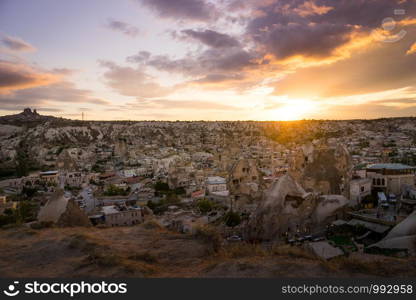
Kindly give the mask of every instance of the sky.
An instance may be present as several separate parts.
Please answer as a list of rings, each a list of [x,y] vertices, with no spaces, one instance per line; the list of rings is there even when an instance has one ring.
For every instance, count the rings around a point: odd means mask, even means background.
[[[25,107],[35,108],[39,113],[74,119],[103,120],[284,120],[313,119],[354,119],[408,116],[416,116],[416,0],[130,0],[0,0],[0,115],[18,113]]]

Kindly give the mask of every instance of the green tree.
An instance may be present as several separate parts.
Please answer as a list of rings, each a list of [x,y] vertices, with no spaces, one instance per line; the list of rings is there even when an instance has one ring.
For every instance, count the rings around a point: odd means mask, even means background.
[[[107,188],[105,192],[104,191],[104,195],[109,196],[116,196],[120,195],[125,196],[130,192],[130,187],[129,187],[126,189],[124,189],[113,184],[110,184]]]
[[[240,224],[241,222],[241,218],[239,213],[231,211],[226,214],[225,213],[224,220],[226,225],[230,227],[234,227]]]
[[[157,192],[166,192],[170,190],[169,186],[168,184],[164,182],[158,181],[157,183],[156,181],[155,187],[154,187]]]
[[[31,198],[35,196],[38,190],[36,187],[24,186],[22,190],[21,194],[27,197],[27,198]]]
[[[207,199],[202,199],[198,202],[197,206],[199,210],[203,213],[207,213],[211,211],[214,207],[215,206],[213,202]]]

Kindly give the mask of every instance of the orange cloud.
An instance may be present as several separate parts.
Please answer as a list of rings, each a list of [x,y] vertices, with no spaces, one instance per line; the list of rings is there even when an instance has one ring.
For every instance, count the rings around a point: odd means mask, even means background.
[[[321,6],[317,5],[314,1],[308,1],[306,2],[305,2],[297,8],[294,9],[294,12],[303,17],[314,15],[323,15],[332,10],[333,8],[334,7],[326,6]]]
[[[13,91],[18,90],[48,85],[56,82],[60,80],[61,76],[57,74],[49,73],[38,70],[30,66],[23,63],[4,61],[0,61],[0,93],[4,94],[9,93]]]
[[[412,44],[414,45],[411,45],[410,49],[406,52],[406,56],[407,55],[415,54],[416,52],[416,43]]]

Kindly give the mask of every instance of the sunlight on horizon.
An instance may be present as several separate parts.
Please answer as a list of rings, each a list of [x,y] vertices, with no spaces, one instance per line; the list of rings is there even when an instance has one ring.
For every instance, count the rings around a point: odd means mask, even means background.
[[[281,108],[273,109],[266,114],[268,120],[285,121],[291,121],[300,120],[305,118],[312,113],[316,111],[317,104],[310,100],[302,100],[304,99],[294,100],[293,99],[288,103],[284,103]]]

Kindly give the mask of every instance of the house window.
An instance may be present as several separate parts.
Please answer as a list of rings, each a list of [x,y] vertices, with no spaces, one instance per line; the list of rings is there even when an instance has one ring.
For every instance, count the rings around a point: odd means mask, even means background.
[[[361,186],[361,192],[364,192],[365,188],[364,190],[364,186]]]

